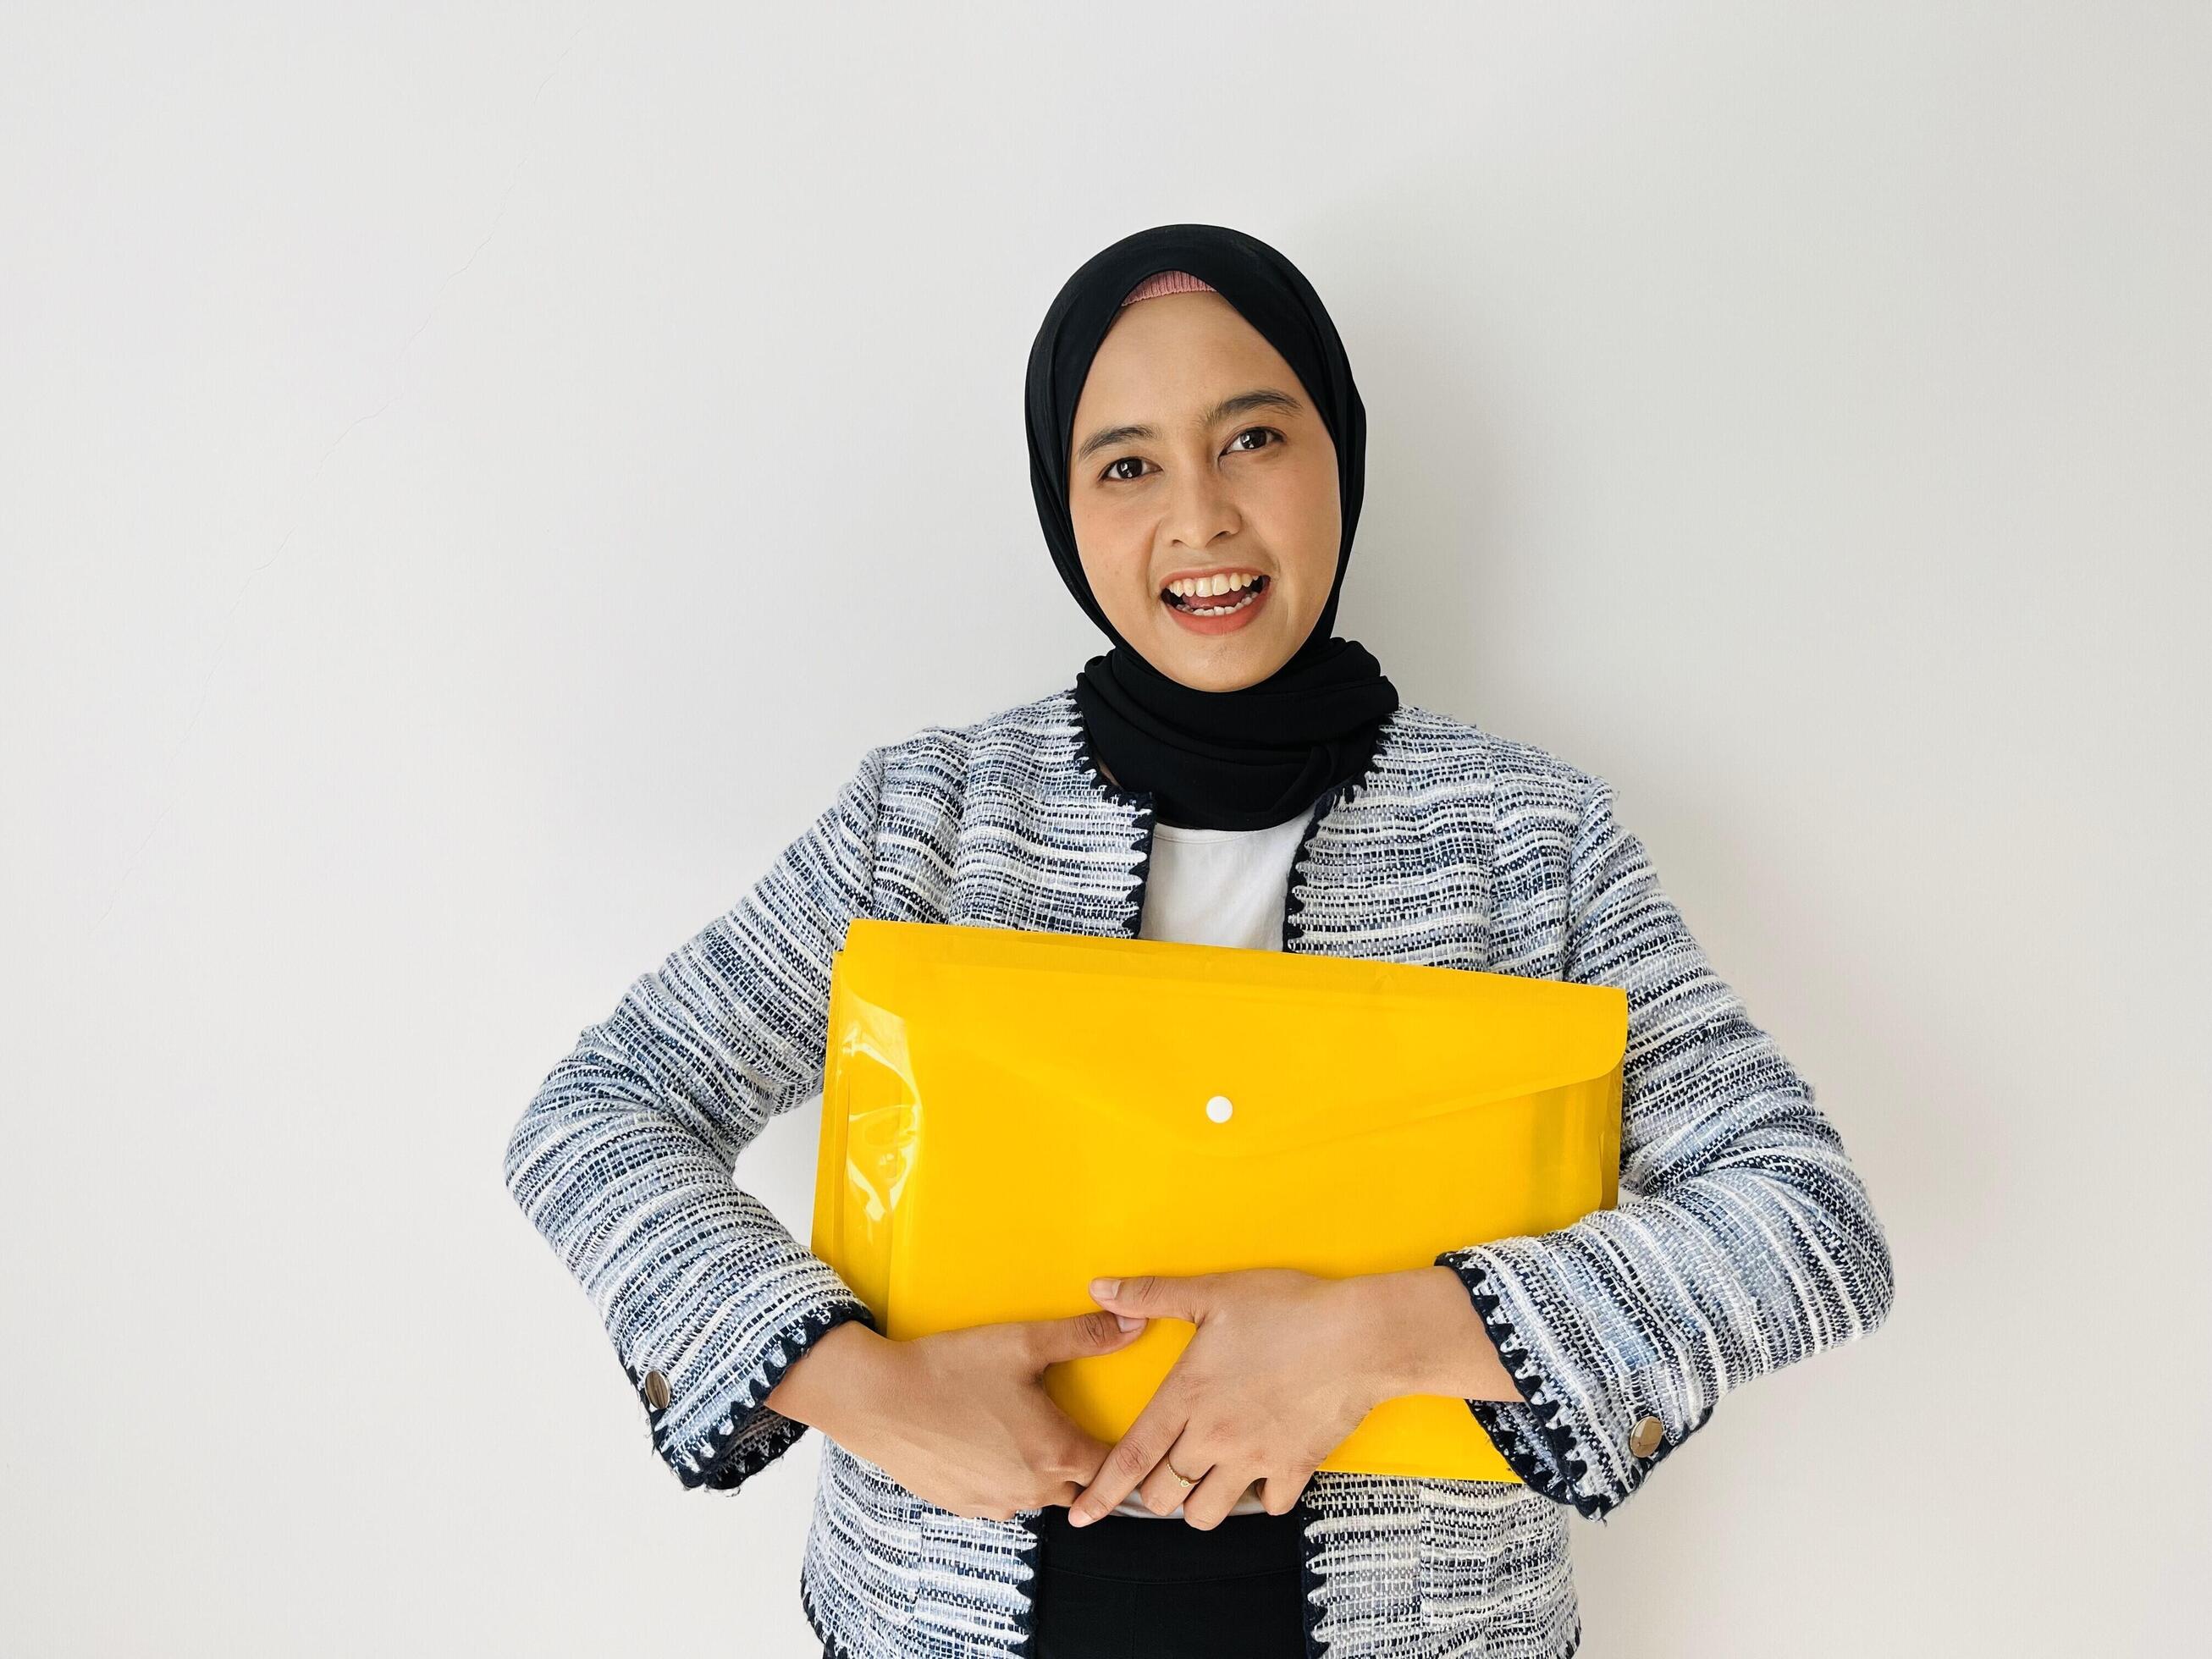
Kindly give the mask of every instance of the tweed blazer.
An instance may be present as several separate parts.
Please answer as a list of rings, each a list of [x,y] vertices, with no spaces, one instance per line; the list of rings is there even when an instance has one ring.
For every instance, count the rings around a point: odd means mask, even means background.
[[[1520,1401],[1467,1402],[1522,1484],[1315,1472],[1301,1497],[1306,1659],[1438,1659],[1463,1653],[1565,1659],[1581,1644],[1568,1521],[1608,1518],[1745,1382],[1875,1329],[1892,1304],[1892,1259],[1865,1186],[1807,1083],[1708,962],[1602,781],[1536,746],[1405,704],[1388,719],[1369,769],[1314,802],[1288,878],[1284,949],[1614,985],[1628,994],[1619,1202],[1561,1229],[1444,1251],[1514,1376]],[[831,802],[729,910],[633,982],[607,1018],[586,1029],[520,1114],[503,1155],[507,1190],[592,1301],[645,1417],[653,1449],[684,1487],[734,1492],[805,1432],[761,1402],[810,1344],[842,1320],[875,1321],[850,1286],[733,1178],[735,1159],[769,1119],[820,1092],[831,956],[858,915],[1127,937],[1138,933],[1152,844],[1154,799],[1109,781],[1092,762],[1072,685],[964,725],[933,725],[868,750]],[[929,1504],[825,1435],[798,1588],[808,1620],[836,1659],[940,1659],[1029,1656],[1039,1516],[969,1519]]]

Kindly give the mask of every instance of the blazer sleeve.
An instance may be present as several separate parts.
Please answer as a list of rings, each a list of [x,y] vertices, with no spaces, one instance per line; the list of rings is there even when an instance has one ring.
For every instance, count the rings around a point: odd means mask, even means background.
[[[1874,1330],[1887,1316],[1893,1294],[1891,1253],[1865,1187],[1807,1083],[1714,969],[1660,884],[1643,844],[1616,819],[1610,786],[1593,778],[1585,793],[1570,860],[1564,979],[1622,987],[1629,998],[1619,1202],[1561,1229],[1445,1251],[1435,1261],[1459,1273],[1522,1399],[1467,1402],[1515,1473],[1539,1493],[1601,1521],[1635,1492],[1656,1465],[1705,1424],[1725,1393],[1756,1377]]]
[[[848,1320],[877,1322],[854,1290],[732,1177],[735,1158],[771,1118],[819,1091],[823,1070],[830,964],[850,920],[867,912],[886,750],[878,746],[735,906],[633,982],[608,1018],[586,1029],[523,1110],[504,1151],[506,1188],[592,1300],[646,1413],[653,1446],[684,1487],[733,1490],[798,1441],[806,1426],[761,1404],[792,1364],[828,1330]]]

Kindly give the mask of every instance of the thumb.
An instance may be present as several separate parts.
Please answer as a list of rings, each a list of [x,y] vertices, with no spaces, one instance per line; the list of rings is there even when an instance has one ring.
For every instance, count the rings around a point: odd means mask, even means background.
[[[1091,1280],[1090,1290],[1093,1298],[1116,1312],[1150,1317],[1170,1316],[1196,1323],[1207,1297],[1209,1274],[1190,1275],[1147,1275],[1121,1279],[1102,1278]]]
[[[1112,1351],[1126,1344],[1144,1328],[1144,1320],[1131,1318],[1125,1328],[1121,1317],[1109,1310],[1100,1310],[1060,1318],[1030,1322],[1030,1355],[1040,1367],[1057,1362]]]

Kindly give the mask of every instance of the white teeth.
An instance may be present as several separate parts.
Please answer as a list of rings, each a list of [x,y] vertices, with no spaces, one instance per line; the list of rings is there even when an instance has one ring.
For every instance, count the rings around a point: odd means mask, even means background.
[[[1218,574],[1210,577],[1182,580],[1168,585],[1167,590],[1186,598],[1214,596],[1249,586],[1258,580],[1256,574],[1246,573],[1237,574]]]
[[[1226,615],[1246,607],[1256,601],[1256,594],[1247,593],[1234,604],[1224,606],[1205,608],[1192,608],[1188,613],[1198,616],[1217,616]]]

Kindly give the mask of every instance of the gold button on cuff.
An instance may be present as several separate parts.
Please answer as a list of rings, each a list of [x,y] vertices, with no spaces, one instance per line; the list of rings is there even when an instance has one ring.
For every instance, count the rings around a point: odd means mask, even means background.
[[[643,1381],[646,1399],[654,1411],[665,1410],[670,1402],[671,1394],[666,1378],[659,1369],[647,1370]]]
[[[1663,1424],[1656,1415],[1645,1415],[1635,1424],[1629,1440],[1630,1449],[1638,1458],[1649,1458],[1657,1449],[1663,1439]]]

